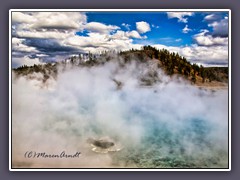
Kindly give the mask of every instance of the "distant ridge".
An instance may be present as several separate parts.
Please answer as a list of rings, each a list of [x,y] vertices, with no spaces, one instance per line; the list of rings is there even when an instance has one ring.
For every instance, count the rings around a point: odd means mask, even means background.
[[[140,63],[144,63],[153,60],[157,61],[158,67],[159,68],[163,69],[166,74],[170,76],[177,75],[182,77],[188,80],[192,83],[200,86],[205,84],[209,86],[211,84],[214,86],[223,85],[228,83],[228,67],[203,67],[202,65],[192,64],[184,57],[181,56],[177,53],[167,51],[169,50],[163,49],[159,50],[155,48],[148,45],[149,46],[144,46],[139,50],[133,49],[125,51],[117,52],[104,52],[98,55],[89,53],[81,54],[70,57],[60,62],[29,66],[24,65],[12,70],[18,75],[26,75],[30,74],[34,72],[38,73],[42,73],[44,76],[44,81],[46,81],[50,76],[57,77],[58,71],[58,66],[63,66],[63,68],[67,66],[78,67],[90,67],[94,66],[101,65],[109,61],[117,60],[122,65],[126,65],[132,61],[139,61]]]

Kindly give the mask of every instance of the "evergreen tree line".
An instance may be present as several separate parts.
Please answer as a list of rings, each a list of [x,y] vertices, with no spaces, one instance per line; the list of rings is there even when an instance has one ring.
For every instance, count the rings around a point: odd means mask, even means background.
[[[141,50],[132,49],[128,51],[120,52],[120,55],[125,56],[126,60],[127,60],[132,57],[131,56],[127,56],[125,55],[132,54],[133,54],[141,60],[153,59],[157,59],[159,62],[159,67],[163,68],[168,75],[172,75],[177,73],[182,75],[189,79],[194,83],[196,83],[197,79],[197,77],[200,77],[202,82],[203,83],[207,81],[211,82],[212,81],[216,80],[217,81],[223,81],[222,77],[224,74],[225,82],[228,77],[228,68],[226,67],[222,67],[206,68],[201,65],[199,67],[199,65],[195,63],[191,64],[185,57],[181,56],[177,53],[173,52],[169,52],[168,50],[164,49],[159,50],[149,45],[147,46],[143,46]],[[220,75],[221,72],[221,77]]]
[[[79,66],[92,66],[104,63],[114,58],[110,57],[114,54],[120,57],[125,60],[125,63],[132,60],[136,59],[143,62],[153,59],[158,60],[158,64],[159,68],[163,68],[168,75],[179,74],[190,80],[195,84],[198,78],[203,83],[207,81],[209,82],[214,81],[228,81],[228,68],[219,67],[209,68],[203,67],[201,64],[200,66],[195,63],[191,64],[185,57],[181,56],[177,53],[168,51],[169,50],[163,49],[159,50],[154,47],[147,45],[149,46],[144,46],[139,50],[133,49],[126,51],[121,51],[117,53],[114,51],[109,52],[105,51],[100,54],[96,55],[89,52],[84,54],[80,54],[77,56],[73,56],[69,58],[71,64],[75,67],[75,61],[80,60]],[[17,68],[13,69],[17,74],[27,75],[28,73],[39,72],[43,73],[46,79],[49,73],[56,77],[57,73],[57,67],[60,63],[62,66],[66,66],[66,60],[53,64],[49,63],[38,65],[28,66],[24,65]]]

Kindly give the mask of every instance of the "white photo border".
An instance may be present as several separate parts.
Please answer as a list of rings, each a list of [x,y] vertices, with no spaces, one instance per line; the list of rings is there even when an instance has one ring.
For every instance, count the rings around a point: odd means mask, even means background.
[[[9,171],[231,171],[231,9],[10,9],[9,12]],[[11,30],[12,22],[12,12],[30,12],[35,12],[228,12],[229,17],[228,24],[229,31],[228,42],[228,78],[229,76],[228,83],[228,168],[215,168],[217,169],[210,168],[206,168],[196,169],[198,168],[190,169],[192,168],[184,169],[180,169],[174,168],[164,169],[152,168],[154,169],[146,168],[12,168],[12,34]]]

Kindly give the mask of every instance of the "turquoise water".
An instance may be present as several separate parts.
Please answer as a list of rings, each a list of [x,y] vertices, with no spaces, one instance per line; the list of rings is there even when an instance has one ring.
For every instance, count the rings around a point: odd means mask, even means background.
[[[208,135],[215,129],[206,120],[202,119],[193,119],[188,121],[185,125],[174,130],[171,128],[171,124],[169,123],[152,122],[153,124],[149,126],[149,121],[146,129],[146,133],[139,144],[135,147],[128,146],[117,154],[112,155],[117,165],[120,162],[127,167],[129,166],[143,168],[228,168],[228,148],[226,144],[220,147],[216,147],[216,143],[220,140],[216,139]]]

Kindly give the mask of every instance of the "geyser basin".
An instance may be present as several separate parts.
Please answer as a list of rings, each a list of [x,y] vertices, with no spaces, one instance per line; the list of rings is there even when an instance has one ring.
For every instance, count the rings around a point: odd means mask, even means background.
[[[40,74],[34,73],[29,79],[26,75],[13,79],[13,113],[12,117],[13,145],[13,167],[46,167],[103,168],[110,167],[127,168],[131,167],[138,168],[228,168],[228,90],[218,90],[214,92],[198,88],[181,79],[167,76],[159,68],[154,78],[160,79],[150,86],[142,86],[138,79],[147,74],[149,64],[141,64],[131,63],[121,68],[117,62],[110,62],[103,65],[80,68],[69,68],[59,74],[56,80],[50,78],[43,85]],[[77,159],[56,159],[52,160],[24,158],[23,154],[31,150],[55,154],[64,150],[70,153],[81,152],[81,156]],[[117,88],[116,83],[113,79],[123,83],[121,88]],[[94,137],[89,143],[85,142],[90,137]],[[157,68],[151,63],[151,70]],[[109,137],[109,139],[102,138]]]

